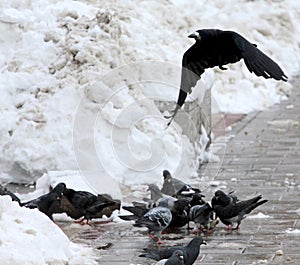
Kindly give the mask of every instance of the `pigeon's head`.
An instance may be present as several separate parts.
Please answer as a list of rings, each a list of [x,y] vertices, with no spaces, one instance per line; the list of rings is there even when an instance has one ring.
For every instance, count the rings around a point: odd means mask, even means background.
[[[199,31],[196,31],[194,32],[187,37],[189,38],[193,38],[197,41],[200,41],[201,40],[201,36]]]
[[[218,201],[220,199],[221,200],[227,197],[227,196],[222,190],[218,190],[215,192],[215,196]]]
[[[164,170],[163,173],[164,180],[165,179],[169,177],[171,177],[171,173],[167,170]]]
[[[160,192],[159,187],[155,184],[148,184],[148,187],[147,191],[149,191]]]
[[[184,254],[182,250],[176,250],[173,255],[177,257],[179,259],[177,260],[184,261]]]
[[[187,248],[191,248],[195,247],[199,246],[198,247],[203,244],[205,245],[207,244],[206,241],[205,242],[201,236],[197,236],[195,237],[191,240],[187,246]]]
[[[215,195],[212,200],[212,204],[214,205],[218,205],[225,206],[229,204],[230,202],[231,204],[231,198],[221,190],[217,190],[215,193]]]
[[[58,183],[53,189],[52,192],[59,194],[63,194],[66,189],[66,184],[61,182],[62,183]]]

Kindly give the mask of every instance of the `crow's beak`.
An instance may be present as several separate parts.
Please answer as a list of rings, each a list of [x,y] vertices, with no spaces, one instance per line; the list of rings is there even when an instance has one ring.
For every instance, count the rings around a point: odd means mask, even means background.
[[[188,38],[197,38],[197,34],[195,33],[191,33],[193,34],[188,35]]]
[[[200,34],[198,32],[194,32],[187,37],[189,38],[194,38],[196,40],[200,40],[201,38]]]

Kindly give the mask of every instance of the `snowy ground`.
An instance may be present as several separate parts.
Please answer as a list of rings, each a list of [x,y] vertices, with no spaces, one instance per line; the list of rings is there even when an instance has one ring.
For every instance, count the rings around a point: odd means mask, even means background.
[[[193,42],[185,36],[200,28],[218,28],[238,31],[276,61],[290,78],[299,71],[299,42],[300,2],[291,0],[225,1],[221,0],[207,1],[168,0],[160,1],[107,1],[37,0],[33,1],[5,0],[0,2],[0,89],[1,93],[0,104],[1,119],[0,128],[0,177],[3,183],[11,181],[31,183],[48,171],[60,171],[57,175],[52,173],[45,185],[55,181],[55,176],[72,178],[72,185],[82,186],[76,179],[80,175],[88,179],[89,188],[97,192],[107,192],[118,198],[122,197],[120,184],[130,185],[153,182],[160,184],[162,180],[162,170],[167,168],[177,176],[186,179],[193,174],[197,168],[196,160],[200,153],[198,144],[191,143],[176,124],[165,130],[166,122],[154,104],[153,99],[175,101],[178,93],[181,58],[184,52]],[[285,98],[291,88],[291,84],[262,79],[250,74],[242,62],[229,67],[229,71],[211,70],[206,72],[190,98],[199,96],[199,88],[212,87],[214,102],[214,111],[245,113],[265,108]]]

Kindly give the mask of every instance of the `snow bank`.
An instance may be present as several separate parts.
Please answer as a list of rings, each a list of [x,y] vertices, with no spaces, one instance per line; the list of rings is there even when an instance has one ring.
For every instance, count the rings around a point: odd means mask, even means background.
[[[200,149],[181,134],[181,130],[175,123],[166,130],[166,122],[153,103],[153,99],[176,101],[180,79],[180,67],[182,54],[194,42],[185,36],[199,28],[216,28],[236,30],[277,61],[289,77],[299,71],[299,37],[299,14],[300,2],[291,0],[277,1],[200,1],[196,2],[179,0],[166,1],[110,1],[98,0],[94,1],[48,0],[24,1],[1,1],[0,18],[1,41],[0,52],[0,109],[1,113],[0,134],[0,154],[1,178],[7,181],[32,182],[48,170],[79,170],[83,178],[87,178],[93,187],[103,183],[101,192],[120,194],[119,184],[162,182],[162,169],[169,169],[177,178],[187,179],[197,168],[196,158]],[[285,98],[291,85],[252,76],[242,62],[229,67],[229,71],[208,70],[189,99],[197,97],[201,88],[212,86],[214,99],[221,111],[244,112],[265,108]]]
[[[49,264],[54,264],[58,265],[69,264],[77,265],[82,264],[95,264],[95,255],[92,250],[84,246],[72,243],[58,226],[51,221],[48,217],[37,210],[20,207],[16,202],[12,202],[10,196],[0,196],[0,256],[1,264],[6,265],[28,264],[32,265]]]

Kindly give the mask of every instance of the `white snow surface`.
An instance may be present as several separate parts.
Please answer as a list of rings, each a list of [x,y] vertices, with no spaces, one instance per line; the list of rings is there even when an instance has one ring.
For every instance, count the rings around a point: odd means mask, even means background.
[[[51,264],[59,265],[68,264],[72,265],[87,264],[91,265],[95,264],[96,254],[93,250],[82,245],[72,243],[60,228],[47,217],[36,209],[28,209],[24,207],[20,207],[16,202],[12,202],[10,196],[0,196],[0,243],[1,241],[0,255],[1,265],[12,265],[27,264],[34,265]]]
[[[119,184],[131,185],[138,183],[161,182],[163,169],[169,169],[176,177],[187,178],[196,170],[197,165],[194,161],[198,154],[199,145],[190,142],[175,123],[166,130],[166,121],[153,103],[153,99],[176,101],[180,80],[180,66],[183,53],[194,42],[186,36],[199,28],[215,28],[235,30],[243,35],[280,64],[290,78],[299,71],[299,12],[300,2],[291,0],[275,1],[197,1],[172,0],[156,1],[103,1],[40,0],[32,1],[1,0],[0,19],[1,40],[0,50],[0,88],[1,134],[0,151],[1,180],[31,183],[47,171],[77,170],[93,186],[106,182],[101,190],[120,198]],[[290,84],[256,77],[247,70],[244,63],[240,62],[229,67],[228,71],[208,70],[194,89],[190,99],[201,96],[200,89],[212,87],[214,100],[220,111],[245,113],[269,106],[285,98],[291,88]]]

